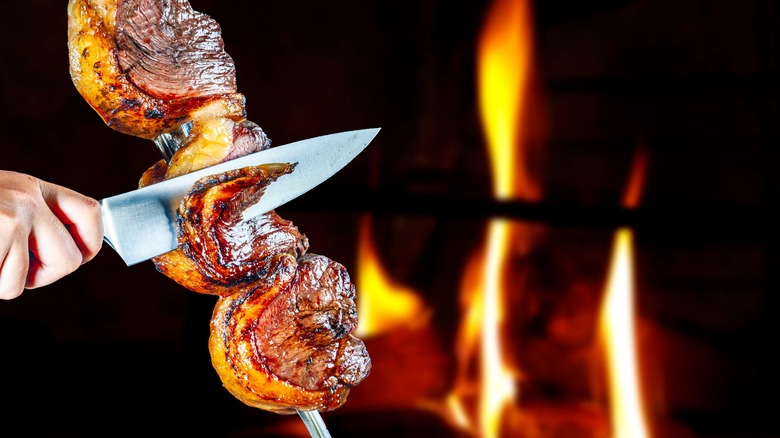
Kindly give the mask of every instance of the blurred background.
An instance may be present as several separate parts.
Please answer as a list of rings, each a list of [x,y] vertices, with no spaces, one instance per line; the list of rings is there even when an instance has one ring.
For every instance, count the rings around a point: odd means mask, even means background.
[[[236,62],[239,92],[246,94],[248,117],[263,128],[275,145],[343,130],[382,127],[380,134],[356,160],[320,187],[276,211],[308,235],[312,251],[345,264],[358,288],[360,331],[373,360],[373,372],[339,410],[322,414],[334,436],[593,437],[780,437],[776,420],[779,361],[773,357],[780,318],[778,287],[778,100],[779,10],[774,0],[705,1],[639,0],[479,0],[292,2],[191,0],[192,6],[221,23],[226,49]],[[96,259],[57,283],[0,304],[0,436],[107,436],[206,433],[226,437],[306,437],[299,420],[246,407],[224,390],[210,363],[207,341],[215,298],[191,293],[157,272],[151,262],[128,267],[106,246]],[[99,199],[136,188],[139,177],[160,157],[152,141],[122,135],[106,127],[73,87],[68,72],[66,1],[7,2],[0,23],[4,57],[0,67],[0,168],[28,173]],[[622,430],[621,415],[641,423]]]

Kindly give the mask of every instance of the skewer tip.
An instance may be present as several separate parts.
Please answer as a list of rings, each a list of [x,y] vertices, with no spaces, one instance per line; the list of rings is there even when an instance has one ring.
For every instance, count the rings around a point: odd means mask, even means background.
[[[298,410],[296,411],[303,421],[312,438],[332,438],[319,412],[315,410],[307,411]]]

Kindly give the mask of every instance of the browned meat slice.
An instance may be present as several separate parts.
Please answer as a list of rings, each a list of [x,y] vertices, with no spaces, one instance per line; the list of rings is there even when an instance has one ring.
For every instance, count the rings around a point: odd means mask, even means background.
[[[134,0],[70,0],[68,4],[68,40],[70,72],[75,87],[108,126],[122,133],[152,139],[189,121],[226,118],[239,123],[246,118],[244,96],[236,92],[233,62],[222,49],[221,35],[213,20],[193,11],[181,13],[180,21],[172,20],[163,25],[153,19],[146,20],[133,14],[140,11],[171,10],[170,1],[146,0],[140,3]],[[191,50],[166,36],[172,32],[198,42],[200,55],[205,60],[201,66],[199,58],[186,54]],[[172,44],[182,51],[173,57],[163,42]],[[177,0],[177,11],[191,10],[184,0]],[[123,29],[124,50],[118,47],[118,27]],[[191,26],[189,32],[182,29],[174,30],[173,25],[180,26],[185,22]],[[175,82],[184,86],[183,91],[170,91]],[[132,19],[133,25],[116,21],[119,15],[125,20]],[[201,70],[186,71],[197,66],[205,68],[206,73],[201,75]],[[150,35],[148,45],[143,35],[155,34],[154,45]],[[170,13],[164,13],[159,17],[170,17]],[[124,61],[125,67],[120,66],[120,59]],[[137,37],[139,46],[132,42]]]
[[[278,376],[307,390],[326,390],[334,391],[340,386],[353,386],[362,381],[371,367],[363,342],[349,334],[357,328],[357,314],[355,306],[355,289],[345,268],[341,265],[322,255],[308,254],[298,259],[297,271],[288,288],[273,301],[258,319],[257,326],[266,328],[255,334],[257,353],[264,357],[269,370]]]
[[[297,257],[305,252],[308,247],[308,240],[291,222],[283,219],[273,211],[246,221],[241,221],[241,211],[258,200],[266,186],[280,176],[292,171],[293,166],[284,164],[246,168],[202,179],[192,189],[190,195],[183,200],[179,209],[178,230],[179,249],[153,259],[158,270],[189,289],[202,293],[224,295],[236,293],[239,287],[245,286],[269,273],[269,264],[274,256],[284,253]]]
[[[246,404],[280,413],[292,413],[296,409],[333,410],[344,403],[351,387],[360,383],[370,372],[371,362],[363,342],[350,334],[356,326],[355,290],[344,267],[324,256],[307,255],[294,262],[290,254],[275,258],[275,268],[259,282],[259,286],[243,293],[220,298],[212,318],[209,342],[213,364],[227,389]]]
[[[256,124],[250,121],[246,120],[238,124],[233,127],[233,140],[228,151],[223,161],[227,161],[252,153],[267,149],[271,146],[271,142],[261,128]]]
[[[235,67],[232,58],[225,52],[220,27],[217,22],[206,15],[193,10],[187,0],[122,0],[118,7],[116,39],[119,64],[123,72],[127,74],[134,83],[152,97],[168,100],[217,94],[236,93]]]

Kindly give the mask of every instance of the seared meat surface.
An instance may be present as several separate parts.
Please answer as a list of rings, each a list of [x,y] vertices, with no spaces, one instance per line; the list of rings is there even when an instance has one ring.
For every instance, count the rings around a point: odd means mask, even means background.
[[[246,221],[241,220],[241,212],[259,199],[264,188],[278,177],[292,171],[294,166],[285,164],[247,168],[208,177],[197,182],[178,210],[177,229],[179,245],[178,249],[153,259],[158,270],[189,289],[197,292],[224,296],[236,293],[237,289],[268,273],[271,259],[279,254],[290,254],[296,259],[308,249],[308,240],[291,222],[281,218],[273,211]]]
[[[267,366],[277,375],[308,390],[329,390],[334,392],[342,385],[354,386],[361,381],[369,365],[363,343],[350,334],[357,326],[357,315],[354,304],[355,289],[345,268],[324,256],[310,254],[299,258],[296,275],[288,287],[258,319],[258,326],[274,328],[270,330],[260,330],[255,334],[258,354],[266,358]],[[310,333],[306,339],[299,339],[299,333]],[[338,354],[347,349],[350,354]]]
[[[354,286],[345,267],[324,256],[307,254],[308,240],[296,227],[273,212],[242,222],[241,212],[260,197],[264,188],[276,178],[293,170],[292,166],[286,164],[252,167],[204,178],[195,185],[178,210],[179,249],[154,259],[158,270],[191,290],[220,296],[212,318],[209,343],[213,365],[231,393],[248,405],[281,413],[290,413],[297,409],[331,410],[345,403],[349,388],[361,382],[370,371],[370,359],[362,341],[350,334],[358,326]]]
[[[206,15],[193,10],[187,0],[123,0],[118,9],[116,39],[120,69],[129,76],[130,80],[150,96],[166,100],[236,92],[236,78],[234,61],[225,51],[219,24]]]
[[[323,256],[308,254],[308,239],[295,225],[272,212],[242,222],[240,214],[262,196],[266,186],[294,169],[294,164],[280,163],[241,169],[201,179],[181,202],[177,217],[178,249],[152,259],[158,270],[189,290],[217,296],[208,343],[213,365],[227,390],[245,404],[278,413],[291,413],[301,409],[331,410],[343,405],[351,387],[360,383],[370,372],[371,362],[363,342],[351,334],[356,327],[355,289],[344,266]],[[246,119],[244,96],[236,92],[234,60],[225,52],[218,24],[208,16],[193,10],[187,0],[68,0],[70,72],[77,90],[111,128],[126,134],[152,139],[188,123],[190,133],[169,161],[161,160],[146,170],[138,185],[145,186],[271,147],[270,140],[258,125]]]
[[[133,14],[125,0],[70,0],[68,6],[68,40],[70,73],[75,86],[82,96],[95,110],[108,126],[122,133],[152,139],[162,133],[175,128],[182,123],[200,117],[223,117],[240,122],[246,118],[244,96],[238,93],[205,94],[183,98],[166,99],[157,97],[135,82],[119,64],[119,58],[125,58],[125,63],[134,63],[116,44],[118,13],[126,19]],[[157,1],[161,5],[167,2]]]
[[[307,254],[295,261],[290,254],[282,254],[272,259],[270,275],[264,276],[257,284],[241,293],[219,298],[211,323],[210,347],[213,365],[220,375],[245,376],[249,379],[223,379],[228,390],[249,405],[282,413],[292,413],[294,408],[330,410],[344,404],[350,387],[361,382],[370,371],[371,363],[363,342],[350,334],[357,324],[354,299],[354,288],[344,267],[324,256]],[[267,378],[269,374],[278,377],[265,383],[262,393],[245,383]]]

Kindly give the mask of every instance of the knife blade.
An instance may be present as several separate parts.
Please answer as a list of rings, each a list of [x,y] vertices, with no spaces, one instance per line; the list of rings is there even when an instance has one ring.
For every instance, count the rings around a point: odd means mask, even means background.
[[[276,208],[308,191],[326,180],[345,166],[367,146],[379,132],[379,127],[325,135],[291,143],[244,156],[136,190],[100,200],[104,230],[104,241],[115,250],[126,264],[130,266],[175,249],[178,245],[175,226],[177,210],[183,197],[188,193],[196,181],[204,177],[250,166],[274,163],[296,163],[294,171],[280,177],[266,188],[264,194],[258,202],[243,212],[243,221]]]

